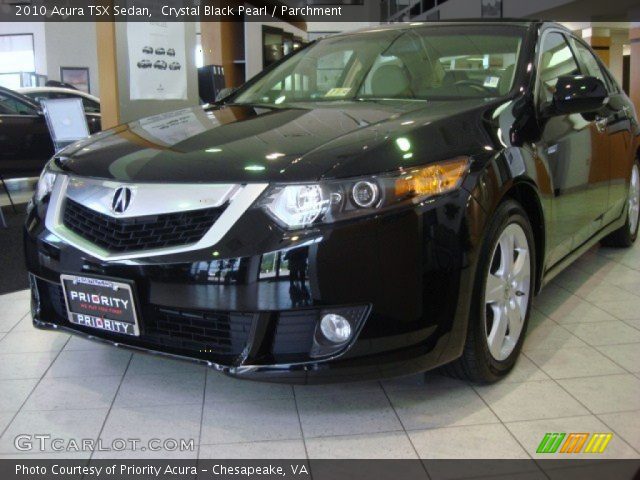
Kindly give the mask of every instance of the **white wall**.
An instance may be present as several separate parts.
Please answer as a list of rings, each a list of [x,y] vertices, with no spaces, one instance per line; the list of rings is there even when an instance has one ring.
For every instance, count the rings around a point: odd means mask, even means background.
[[[94,22],[0,22],[0,34],[16,34],[29,33],[33,34],[36,73],[44,75],[53,80],[60,80],[60,66],[75,67],[88,67],[90,71],[90,85],[92,94],[99,96],[98,68],[97,57],[97,40]]]
[[[48,79],[60,81],[60,67],[88,67],[90,76],[90,93],[99,97],[99,90],[96,29],[95,22],[47,22],[45,26],[46,42],[46,59]]]
[[[46,75],[47,73],[47,67],[45,35],[45,22],[0,22],[0,34],[33,34],[36,73]]]

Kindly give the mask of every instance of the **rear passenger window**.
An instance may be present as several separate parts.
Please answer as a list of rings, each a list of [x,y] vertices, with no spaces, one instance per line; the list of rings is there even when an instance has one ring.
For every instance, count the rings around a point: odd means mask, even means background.
[[[609,92],[615,91],[615,90],[610,79],[602,70],[599,63],[592,52],[581,42],[574,39],[574,43],[576,48],[576,53],[581,63],[586,70],[584,73],[599,79],[605,84]]]
[[[559,33],[553,32],[546,35],[543,40],[539,64],[538,83],[538,100],[540,105],[546,104],[552,101],[553,95],[558,78],[565,75],[576,75],[580,74],[580,70],[571,50],[564,36]]]

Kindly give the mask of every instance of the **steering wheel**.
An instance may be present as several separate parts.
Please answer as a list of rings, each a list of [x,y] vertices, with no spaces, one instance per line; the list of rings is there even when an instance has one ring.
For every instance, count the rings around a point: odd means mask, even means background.
[[[483,85],[472,80],[459,80],[452,85],[457,86],[466,86],[477,90],[483,93],[488,93],[493,94],[495,93],[493,88],[487,87]]]

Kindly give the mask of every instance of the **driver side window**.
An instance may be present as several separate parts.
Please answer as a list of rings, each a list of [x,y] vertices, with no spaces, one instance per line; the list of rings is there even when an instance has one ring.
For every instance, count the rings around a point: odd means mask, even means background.
[[[552,32],[545,35],[542,42],[538,70],[538,93],[537,97],[539,106],[544,106],[551,103],[559,76],[570,75],[578,75],[580,72],[578,65],[568,44],[564,35],[556,32]]]

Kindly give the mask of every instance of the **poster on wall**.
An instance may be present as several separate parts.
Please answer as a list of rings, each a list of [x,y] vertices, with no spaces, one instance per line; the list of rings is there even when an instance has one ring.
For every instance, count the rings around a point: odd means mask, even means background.
[[[168,99],[187,100],[187,77],[185,69],[186,58],[185,37],[185,25],[180,22],[133,22],[127,24],[130,100],[163,100]]]

